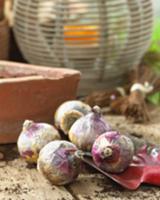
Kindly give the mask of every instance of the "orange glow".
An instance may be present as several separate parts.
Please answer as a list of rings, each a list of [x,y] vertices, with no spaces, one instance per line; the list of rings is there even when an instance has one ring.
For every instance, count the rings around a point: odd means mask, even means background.
[[[79,44],[93,44],[97,43],[99,35],[99,33],[97,29],[97,26],[79,25],[66,25],[64,28],[64,39],[69,45],[72,42],[73,45]]]

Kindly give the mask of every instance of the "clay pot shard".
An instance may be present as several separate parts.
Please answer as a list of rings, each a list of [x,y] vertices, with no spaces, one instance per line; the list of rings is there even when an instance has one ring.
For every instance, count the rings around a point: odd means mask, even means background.
[[[4,61],[0,61],[0,103],[1,107],[0,118],[0,143],[11,143],[16,142],[22,126],[24,120],[28,119],[32,120],[36,122],[44,122],[48,123],[53,124],[54,120],[54,113],[58,106],[65,101],[75,99],[78,85],[80,78],[80,72],[75,70],[59,68],[40,67],[33,65],[18,63],[8,62]]]

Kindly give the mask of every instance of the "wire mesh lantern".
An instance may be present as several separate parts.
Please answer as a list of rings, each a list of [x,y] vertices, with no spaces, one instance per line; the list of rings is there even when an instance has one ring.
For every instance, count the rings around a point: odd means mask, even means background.
[[[101,88],[106,88],[118,84],[124,77],[123,75],[132,67],[138,65],[149,45],[152,32],[153,18],[152,0],[26,0],[16,0],[14,4],[14,32],[19,46],[26,60],[34,64],[45,65],[57,67],[61,67],[74,68],[80,70],[82,73],[81,89],[84,91]]]

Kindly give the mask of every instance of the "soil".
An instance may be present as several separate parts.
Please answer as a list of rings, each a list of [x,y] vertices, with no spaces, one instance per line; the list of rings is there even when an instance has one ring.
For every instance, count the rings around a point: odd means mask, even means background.
[[[141,199],[150,200],[160,200],[160,191],[158,187],[142,184],[138,190],[134,191],[130,191],[123,188],[109,179],[100,174],[95,171],[88,168],[84,170],[84,173],[80,175],[78,179],[73,183],[64,187],[57,187],[52,185],[37,172],[36,166],[32,165],[27,165],[26,162],[19,158],[16,145],[12,143],[12,145],[0,145],[0,152],[5,155],[0,161],[0,200],[67,200],[131,200],[137,200]],[[107,116],[106,118],[112,125],[115,129],[119,129],[125,132],[132,133],[139,136],[139,137],[143,137],[153,142],[160,143],[160,135],[158,134],[160,129],[160,108],[151,113],[152,117],[152,122],[146,125],[132,124],[130,122],[126,121],[124,117],[120,116]]]

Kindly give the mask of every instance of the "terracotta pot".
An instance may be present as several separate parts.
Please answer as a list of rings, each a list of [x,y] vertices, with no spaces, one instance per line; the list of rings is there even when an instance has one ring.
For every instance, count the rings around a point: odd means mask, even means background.
[[[77,87],[80,79],[80,72],[75,70],[43,67],[34,66],[34,65],[25,64],[9,62],[4,61],[0,61],[0,121],[0,143],[12,143],[17,141],[17,138],[21,130],[23,121],[26,119],[29,119],[37,121],[46,122],[53,124],[54,122],[54,113],[57,107],[63,102],[67,100],[75,99]]]
[[[6,19],[5,19],[1,21],[0,22],[0,60],[7,60],[9,56],[9,28],[8,23]]]

